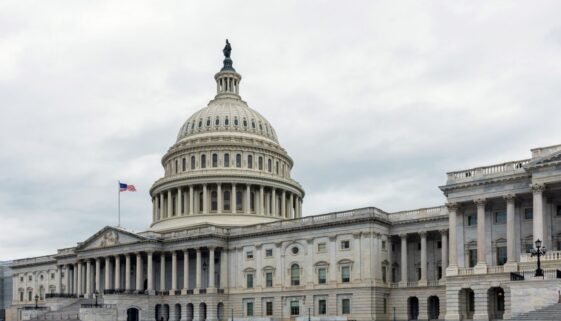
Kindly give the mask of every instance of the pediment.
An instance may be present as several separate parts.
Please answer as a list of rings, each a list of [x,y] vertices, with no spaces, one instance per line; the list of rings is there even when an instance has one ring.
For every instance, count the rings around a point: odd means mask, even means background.
[[[87,250],[111,247],[139,242],[145,240],[145,238],[136,234],[121,228],[111,227],[107,226],[102,229],[83,242],[79,243],[77,249],[80,250]]]

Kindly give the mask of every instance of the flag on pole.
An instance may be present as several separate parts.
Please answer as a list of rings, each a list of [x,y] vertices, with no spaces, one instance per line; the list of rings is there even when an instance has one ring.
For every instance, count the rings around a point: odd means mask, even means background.
[[[130,191],[131,192],[136,192],[134,185],[130,185],[123,183],[119,182],[119,191],[122,192]]]

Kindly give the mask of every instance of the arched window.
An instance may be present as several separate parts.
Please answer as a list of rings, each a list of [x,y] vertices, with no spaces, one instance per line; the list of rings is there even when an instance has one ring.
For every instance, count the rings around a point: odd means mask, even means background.
[[[268,165],[267,163],[268,167],[268,171],[271,172],[272,172],[272,160],[270,159],[268,159]]]
[[[202,126],[202,119],[200,119],[199,122],[198,127],[201,128]]]
[[[226,115],[224,122],[225,126],[229,126],[229,120],[227,116]]]
[[[276,161],[276,173],[278,176],[279,172],[279,163],[280,162]]]
[[[259,127],[260,131],[263,131],[263,127],[261,123],[259,123]]]
[[[182,158],[182,171],[185,172],[186,170],[186,158],[184,158],[186,157]]]
[[[179,168],[178,164],[178,160],[175,160],[175,171],[176,175],[178,172],[178,168]]]
[[[258,160],[258,168],[259,170],[263,170],[263,157],[260,156]]]
[[[216,117],[215,121],[215,125],[218,126],[220,125],[220,121],[219,117]]]
[[[246,119],[244,117],[243,122],[243,127],[246,128],[247,128],[248,124]]]
[[[200,163],[201,167],[200,165],[201,168],[206,168],[206,155],[204,154],[202,155],[201,156],[201,165]]]
[[[209,127],[210,127],[211,123],[211,119],[209,118],[207,118],[206,126]]]
[[[251,169],[253,168],[253,159],[252,155],[248,155],[248,168]]]
[[[215,191],[211,192],[211,211],[217,211],[218,207],[217,200],[217,193],[218,192]]]
[[[232,208],[231,207],[230,191],[225,191],[223,192],[224,198],[223,202],[224,204],[224,211],[228,211]]]
[[[300,268],[298,264],[293,264],[291,267],[291,284],[292,286],[296,286],[300,285]]]
[[[255,121],[253,119],[252,121],[252,128],[255,129],[256,127]]]
[[[241,154],[236,154],[236,167],[241,168]]]
[[[191,156],[191,169],[194,170],[196,165],[195,156]]]
[[[192,122],[191,130],[194,130],[195,126],[195,121]]]
[[[224,156],[224,167],[229,167],[230,163],[229,157],[229,153],[225,153]]]
[[[212,167],[214,167],[214,168],[218,167],[218,156],[215,152],[212,156]]]
[[[234,120],[234,125],[237,126],[238,126],[239,123],[237,117],[235,117]]]

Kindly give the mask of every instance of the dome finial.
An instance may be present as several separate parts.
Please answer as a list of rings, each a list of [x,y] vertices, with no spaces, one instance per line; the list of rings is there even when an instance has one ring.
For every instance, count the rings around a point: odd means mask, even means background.
[[[228,40],[227,38],[226,40],[226,44],[223,50],[223,55],[224,53],[225,58],[223,62],[223,69],[222,67],[221,71],[229,70],[234,71],[236,70],[233,68],[233,62],[231,58],[230,57],[232,49],[231,45]]]

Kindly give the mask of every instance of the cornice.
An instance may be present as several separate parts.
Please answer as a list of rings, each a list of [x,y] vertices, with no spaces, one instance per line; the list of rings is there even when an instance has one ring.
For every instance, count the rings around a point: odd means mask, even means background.
[[[464,182],[439,186],[439,189],[446,194],[450,191],[459,189],[464,188],[499,183],[510,181],[527,179],[531,177],[531,174],[527,173],[519,173],[519,174],[495,177]]]

